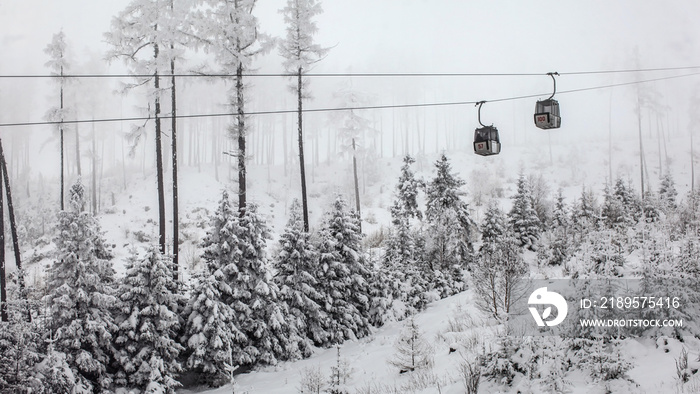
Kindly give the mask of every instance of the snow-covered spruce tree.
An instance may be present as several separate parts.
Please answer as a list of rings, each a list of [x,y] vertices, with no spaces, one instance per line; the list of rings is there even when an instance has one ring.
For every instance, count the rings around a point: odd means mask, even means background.
[[[223,274],[219,269],[216,273],[201,272],[196,275],[195,282],[191,296],[184,313],[186,319],[183,343],[186,344],[188,357],[186,363],[188,369],[197,373],[201,383],[216,387],[226,383],[229,377],[226,368],[234,348],[234,343],[245,343],[246,337],[234,324],[235,318],[233,309],[221,299],[224,294],[231,294],[231,288],[222,280]]]
[[[519,242],[521,246],[532,250],[536,250],[536,243],[539,237],[540,231],[540,221],[532,204],[532,192],[528,180],[521,171],[517,183],[517,190],[516,194],[513,198],[513,205],[511,210],[508,215],[509,222],[516,238]]]
[[[399,337],[395,343],[395,351],[393,357],[387,362],[399,369],[399,373],[410,372],[419,369],[431,366],[433,360],[431,347],[420,330],[413,315],[405,321],[403,329]]]
[[[492,200],[490,201],[481,226],[482,240],[482,244],[481,249],[497,244],[508,231],[508,226],[506,222],[506,217],[499,207],[497,200]]]
[[[41,379],[36,376],[36,366],[45,357],[40,350],[42,341],[36,325],[20,321],[0,322],[0,391],[9,393],[32,392],[44,392],[45,388]]]
[[[303,231],[303,223],[301,205],[295,198],[291,205],[289,217],[286,228],[279,241],[280,249],[274,261],[276,275],[274,279],[280,290],[279,295],[281,301],[285,302],[289,310],[289,316],[302,335],[299,344],[302,356],[307,357],[311,354],[310,340],[316,345],[320,346],[328,343],[329,334],[326,330],[328,317],[323,309],[325,302],[324,296],[319,290],[320,285],[318,278],[318,253],[310,240],[310,234]]]
[[[415,174],[411,168],[411,164],[415,163],[415,159],[409,155],[406,155],[403,160],[403,165],[401,168],[401,173],[396,188],[396,200],[401,207],[405,217],[412,218],[422,219],[423,215],[418,206],[417,199],[419,190],[425,186],[425,183],[420,179],[416,179]]]
[[[564,263],[569,259],[571,252],[571,242],[570,237],[571,231],[570,226],[571,222],[564,199],[563,194],[560,188],[556,198],[552,221],[554,237],[550,243],[551,253],[551,257],[548,263],[555,265],[560,265]]]
[[[57,235],[54,241],[56,248],[56,259],[49,270],[47,303],[50,317],[49,325],[55,339],[56,350],[65,353],[67,362],[70,366],[79,384],[99,390],[108,388],[112,382],[106,368],[114,351],[112,333],[117,329],[109,309],[117,302],[113,289],[114,273],[111,263],[111,252],[105,248],[105,243],[97,220],[89,213],[83,211],[85,204],[83,185],[79,181],[70,188],[68,209],[58,213]]]
[[[242,252],[237,248],[238,242],[237,233],[239,233],[237,215],[234,207],[232,207],[229,197],[228,191],[222,190],[222,197],[216,210],[210,220],[210,229],[202,242],[203,254],[203,258],[210,274],[215,274],[217,270],[221,270],[221,274],[225,279],[235,274],[237,270],[236,266],[231,264],[239,259]],[[221,294],[226,303],[230,304],[230,294]]]
[[[138,388],[147,392],[174,393],[176,387],[181,385],[174,378],[182,369],[177,357],[184,348],[176,341],[176,334],[179,329],[179,320],[177,312],[180,297],[177,291],[177,285],[173,278],[171,261],[160,253],[156,245],[151,245],[144,257],[137,257],[135,248],[130,251],[132,255],[126,262],[126,276],[117,289],[121,303],[121,314],[118,318],[118,329],[114,343],[117,348],[116,359],[119,369],[115,380],[117,384]]]
[[[578,200],[574,205],[571,213],[572,235],[572,239],[575,244],[580,244],[588,232],[597,229],[600,221],[600,210],[595,195],[591,189],[587,189],[584,185],[582,189],[581,195]]]
[[[304,231],[309,232],[308,211],[303,137],[302,112],[303,100],[311,97],[308,91],[308,81],[304,80],[303,75],[316,63],[323,59],[330,50],[314,43],[313,37],[318,29],[312,18],[322,12],[320,2],[316,0],[288,0],[286,6],[280,11],[284,16],[286,27],[286,37],[280,41],[279,53],[285,60],[283,64],[286,71],[292,74],[296,80],[290,87],[296,94],[297,101],[299,162],[300,166]]]
[[[603,202],[601,213],[602,220],[607,228],[625,229],[632,224],[632,216],[625,212],[629,210],[625,207],[624,207],[622,202],[613,192],[607,183],[604,189]]]
[[[677,191],[675,187],[675,183],[671,172],[667,171],[664,175],[662,179],[660,184],[658,193],[659,199],[664,210],[667,213],[676,209],[677,207],[676,199],[677,195]]]
[[[289,313],[286,306],[279,298],[279,289],[273,280],[270,266],[265,252],[266,242],[270,237],[269,229],[263,219],[257,212],[257,206],[249,202],[243,215],[233,227],[238,243],[230,246],[240,251],[235,260],[231,261],[226,268],[228,283],[232,291],[230,298],[235,315],[237,327],[247,336],[247,342],[243,345],[240,353],[234,351],[234,363],[238,365],[257,364],[274,364],[280,361],[300,358],[299,344],[300,338],[297,327],[289,319]]]
[[[642,209],[642,204],[641,200],[634,189],[630,180],[626,183],[620,178],[618,178],[615,183],[613,194],[621,203],[624,208],[625,221],[631,223],[639,221]]]
[[[465,182],[452,173],[450,163],[444,154],[435,162],[436,170],[436,175],[427,187],[427,197],[425,217],[428,223],[427,234],[425,242],[425,257],[435,278],[436,287],[444,297],[452,294],[463,289],[462,271],[473,259],[472,235],[475,225],[468,212],[468,205],[461,200],[459,189]]]
[[[336,344],[341,343],[345,340],[363,337],[370,333],[369,319],[370,303],[370,272],[361,249],[361,235],[358,230],[357,220],[353,212],[348,210],[344,199],[339,195],[334,202],[330,211],[326,214],[326,218],[320,233],[320,242],[318,249],[320,258],[319,277],[320,289],[325,298],[325,311],[329,318],[329,344]]]
[[[395,199],[390,211],[392,219],[393,230],[386,242],[386,251],[384,257],[384,263],[390,274],[398,283],[394,297],[406,303],[408,313],[422,310],[427,303],[425,292],[428,290],[427,276],[431,276],[431,271],[424,261],[422,254],[420,233],[412,229],[411,222],[412,218],[422,219],[422,213],[418,207],[417,196],[420,189],[425,184],[420,180],[416,179],[410,165],[416,160],[407,155],[404,159],[404,163],[395,191]]]

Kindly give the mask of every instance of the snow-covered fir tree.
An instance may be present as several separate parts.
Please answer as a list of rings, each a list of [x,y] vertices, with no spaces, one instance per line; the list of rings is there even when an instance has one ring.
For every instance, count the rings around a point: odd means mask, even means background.
[[[582,189],[581,195],[574,205],[571,213],[572,231],[573,231],[572,238],[577,243],[581,243],[587,232],[597,229],[600,218],[600,210],[594,193],[591,189],[584,186]]]
[[[342,197],[338,195],[326,217],[325,222],[320,232],[320,243],[318,247],[320,258],[319,281],[321,285],[320,289],[326,298],[324,308],[329,317],[329,344],[336,344],[348,339],[364,337],[370,333],[369,317],[370,305],[370,278],[371,273],[361,249],[361,235],[358,230],[357,219],[353,212],[348,210],[346,202]]]
[[[204,260],[210,273],[214,274],[217,270],[221,270],[221,274],[227,277],[236,273],[236,266],[230,264],[240,258],[241,250],[236,247],[238,244],[237,231],[239,233],[236,208],[232,207],[228,192],[224,190],[217,209],[210,219],[210,229],[203,241],[202,246],[204,250],[203,255]],[[230,294],[223,295],[225,302],[230,303]]]
[[[665,211],[675,210],[677,207],[676,199],[677,197],[677,191],[675,187],[675,183],[671,172],[667,171],[664,175],[662,179],[660,184],[658,193],[659,199],[664,210]]]
[[[286,305],[279,300],[279,290],[272,278],[271,268],[265,250],[267,241],[270,237],[269,229],[263,219],[257,212],[257,205],[250,203],[235,227],[238,244],[232,246],[240,251],[239,258],[228,263],[235,265],[229,278],[232,291],[230,304],[235,313],[237,326],[248,338],[240,353],[234,352],[234,362],[239,365],[259,363],[274,364],[281,360],[295,359],[300,357],[298,344],[300,337],[296,327],[288,321],[289,317]]]
[[[190,299],[184,312],[186,319],[183,343],[186,344],[188,357],[186,363],[188,369],[197,372],[201,383],[217,387],[227,382],[228,376],[226,366],[232,356],[235,343],[245,343],[247,337],[234,324],[235,318],[233,309],[221,299],[224,294],[231,294],[231,287],[223,280],[221,270],[213,274],[205,271],[197,274],[194,279],[194,285]]]
[[[549,246],[551,250],[551,255],[548,264],[560,265],[566,262],[570,256],[571,252],[571,246],[570,235],[571,231],[570,226],[571,221],[564,199],[563,194],[561,189],[559,189],[556,199],[552,220],[554,236]]]
[[[609,228],[625,229],[632,224],[632,217],[629,213],[629,210],[623,204],[620,198],[616,195],[607,183],[604,188],[603,203],[601,210],[601,215],[603,223]]]
[[[45,357],[41,352],[41,337],[35,326],[19,319],[20,321],[0,322],[0,391],[9,393],[32,392],[42,392],[46,389],[36,371],[37,364]]]
[[[509,222],[516,238],[519,242],[521,246],[532,250],[536,250],[536,243],[539,237],[540,231],[540,221],[532,204],[532,192],[528,180],[522,172],[517,180],[517,190],[516,194],[513,198],[513,205],[511,210],[508,215]]]
[[[234,310],[236,328],[245,335],[236,335],[233,350],[233,362],[237,365],[274,364],[279,360],[299,358],[298,335],[296,328],[288,322],[288,312],[285,304],[279,301],[278,293],[279,289],[272,279],[271,269],[265,252],[266,242],[270,237],[269,230],[263,219],[258,215],[256,204],[249,204],[240,219],[230,204],[228,193],[224,191],[217,210],[211,220],[211,228],[202,245],[205,250],[203,256],[208,268],[218,281],[222,281],[225,285],[219,286],[222,300]]]
[[[176,335],[179,329],[179,318],[177,314],[179,299],[177,285],[173,278],[170,259],[160,253],[156,245],[150,245],[144,257],[138,257],[135,249],[131,250],[131,255],[126,264],[126,275],[118,288],[118,292],[121,303],[121,314],[118,318],[118,329],[114,343],[117,348],[116,359],[119,369],[115,380],[117,384],[138,388],[146,392],[173,393],[180,384],[175,378],[182,369],[177,357],[184,349],[176,339]]]
[[[452,275],[456,275],[455,279],[459,282],[459,275],[457,271],[466,266],[472,260],[472,236],[474,225],[468,211],[468,206],[460,197],[461,191],[458,189],[466,183],[453,173],[448,158],[444,154],[435,162],[436,174],[427,187],[427,196],[425,216],[428,222],[428,226],[426,242],[426,257],[434,270],[441,270]]]
[[[484,216],[484,219],[481,225],[482,241],[481,249],[497,243],[506,234],[508,227],[505,215],[498,205],[497,200],[491,200],[489,203],[488,208]]]
[[[400,372],[408,372],[423,368],[427,368],[432,364],[433,358],[431,347],[418,326],[413,315],[405,321],[403,329],[395,343],[395,351],[392,358],[387,362],[399,369]]]
[[[276,275],[274,279],[280,289],[279,296],[281,301],[285,302],[289,309],[290,317],[302,335],[299,345],[303,356],[308,357],[311,352],[311,341],[318,346],[328,343],[329,334],[326,330],[328,317],[323,308],[325,301],[323,294],[319,290],[320,285],[318,278],[319,267],[318,253],[310,239],[310,234],[303,231],[303,222],[300,203],[296,198],[292,203],[287,224],[284,231],[279,240],[280,248],[274,261]]]
[[[53,240],[56,246],[56,259],[49,269],[47,304],[49,308],[50,321],[49,325],[55,337],[55,349],[66,354],[66,361],[73,371],[78,384],[98,391],[109,387],[112,382],[106,368],[114,351],[112,333],[116,328],[110,309],[117,301],[113,290],[114,274],[110,259],[112,254],[105,247],[105,243],[97,221],[89,212],[82,212],[85,205],[85,189],[79,180],[69,191],[69,203],[67,209],[58,213],[57,237]]]
[[[415,159],[409,155],[406,155],[403,160],[403,165],[401,168],[401,173],[396,188],[396,194],[397,202],[401,207],[405,217],[422,219],[423,215],[418,206],[417,199],[418,193],[421,188],[425,186],[424,182],[420,179],[416,179],[415,174],[411,168],[411,164],[415,163]]]

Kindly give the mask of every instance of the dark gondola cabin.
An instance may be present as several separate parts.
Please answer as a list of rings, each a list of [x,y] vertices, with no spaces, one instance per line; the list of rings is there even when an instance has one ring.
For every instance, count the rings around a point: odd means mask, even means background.
[[[492,126],[484,126],[475,130],[474,139],[474,150],[476,154],[484,156],[499,154],[501,146],[497,128]]]
[[[545,100],[537,101],[534,118],[535,124],[538,128],[545,129],[559,128],[561,124],[561,120],[558,101],[550,98]]]

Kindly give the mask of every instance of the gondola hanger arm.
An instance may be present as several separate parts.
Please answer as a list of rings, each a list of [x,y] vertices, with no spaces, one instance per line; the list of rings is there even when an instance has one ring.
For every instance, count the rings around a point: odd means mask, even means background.
[[[553,84],[553,91],[552,95],[548,98],[548,100],[553,98],[556,93],[556,80],[554,76],[559,76],[559,73],[557,72],[549,72],[546,74],[550,76],[551,78],[552,76]]]
[[[483,127],[485,127],[487,126],[483,124],[480,119],[481,108],[484,103],[486,103],[485,99],[484,101],[480,101],[475,104],[475,106],[478,106],[478,120],[479,124]]]

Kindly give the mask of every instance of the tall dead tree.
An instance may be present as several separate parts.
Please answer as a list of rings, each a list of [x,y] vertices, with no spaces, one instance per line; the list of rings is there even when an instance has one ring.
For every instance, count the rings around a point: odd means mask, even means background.
[[[286,37],[281,42],[279,47],[280,55],[285,58],[284,64],[285,70],[294,76],[296,84],[291,86],[297,97],[297,105],[298,143],[301,184],[304,231],[309,232],[308,208],[303,139],[303,100],[311,97],[307,91],[308,84],[303,77],[304,73],[314,64],[322,60],[328,52],[330,48],[324,48],[313,42],[313,36],[318,30],[316,23],[312,21],[312,17],[323,12],[319,1],[313,0],[288,0],[286,7],[281,10],[286,24]]]
[[[107,59],[122,59],[130,68],[131,73],[137,76],[135,82],[124,86],[125,91],[152,83],[153,88],[149,90],[149,109],[151,100],[154,106],[155,140],[157,191],[158,200],[159,234],[158,242],[161,253],[165,253],[166,235],[164,172],[162,144],[161,74],[161,70],[166,69],[168,64],[172,59],[169,53],[161,54],[162,49],[168,50],[175,39],[175,33],[167,28],[173,25],[171,20],[172,14],[164,1],[154,0],[134,0],[112,20],[110,32],[105,33],[106,41],[112,46],[107,55]],[[137,142],[145,131],[144,126],[133,128],[132,133]]]
[[[51,70],[52,75],[56,76],[59,84],[59,107],[50,109],[46,116],[48,121],[58,122],[60,155],[60,210],[64,210],[64,189],[65,171],[64,154],[65,150],[64,145],[64,123],[66,112],[64,105],[64,97],[67,80],[64,75],[68,68],[66,57],[66,42],[64,33],[61,31],[53,36],[52,42],[43,51],[49,55],[50,60],[44,64]]]
[[[257,56],[269,52],[273,42],[268,36],[258,32],[258,19],[252,14],[256,0],[200,0],[208,6],[193,13],[193,25],[195,29],[194,40],[207,52],[213,53],[221,74],[234,75],[233,84],[229,91],[229,105],[236,113],[228,133],[238,149],[229,154],[237,159],[238,181],[238,210],[241,217],[245,214],[247,199],[247,148],[248,118],[245,110],[247,86],[244,81],[245,74],[249,72],[253,61]]]
[[[4,183],[7,201],[7,205],[14,256],[17,270],[17,280],[19,289],[20,297],[23,301],[27,301],[27,296],[21,259],[16,220],[14,212],[14,207],[13,203],[9,178],[9,174],[1,140],[0,141],[0,169],[2,172],[2,177],[0,183]],[[27,321],[31,323],[31,312],[27,304]],[[3,239],[1,247],[3,248],[2,254],[4,263],[4,229],[3,232]],[[0,224],[0,228],[4,228]]]

